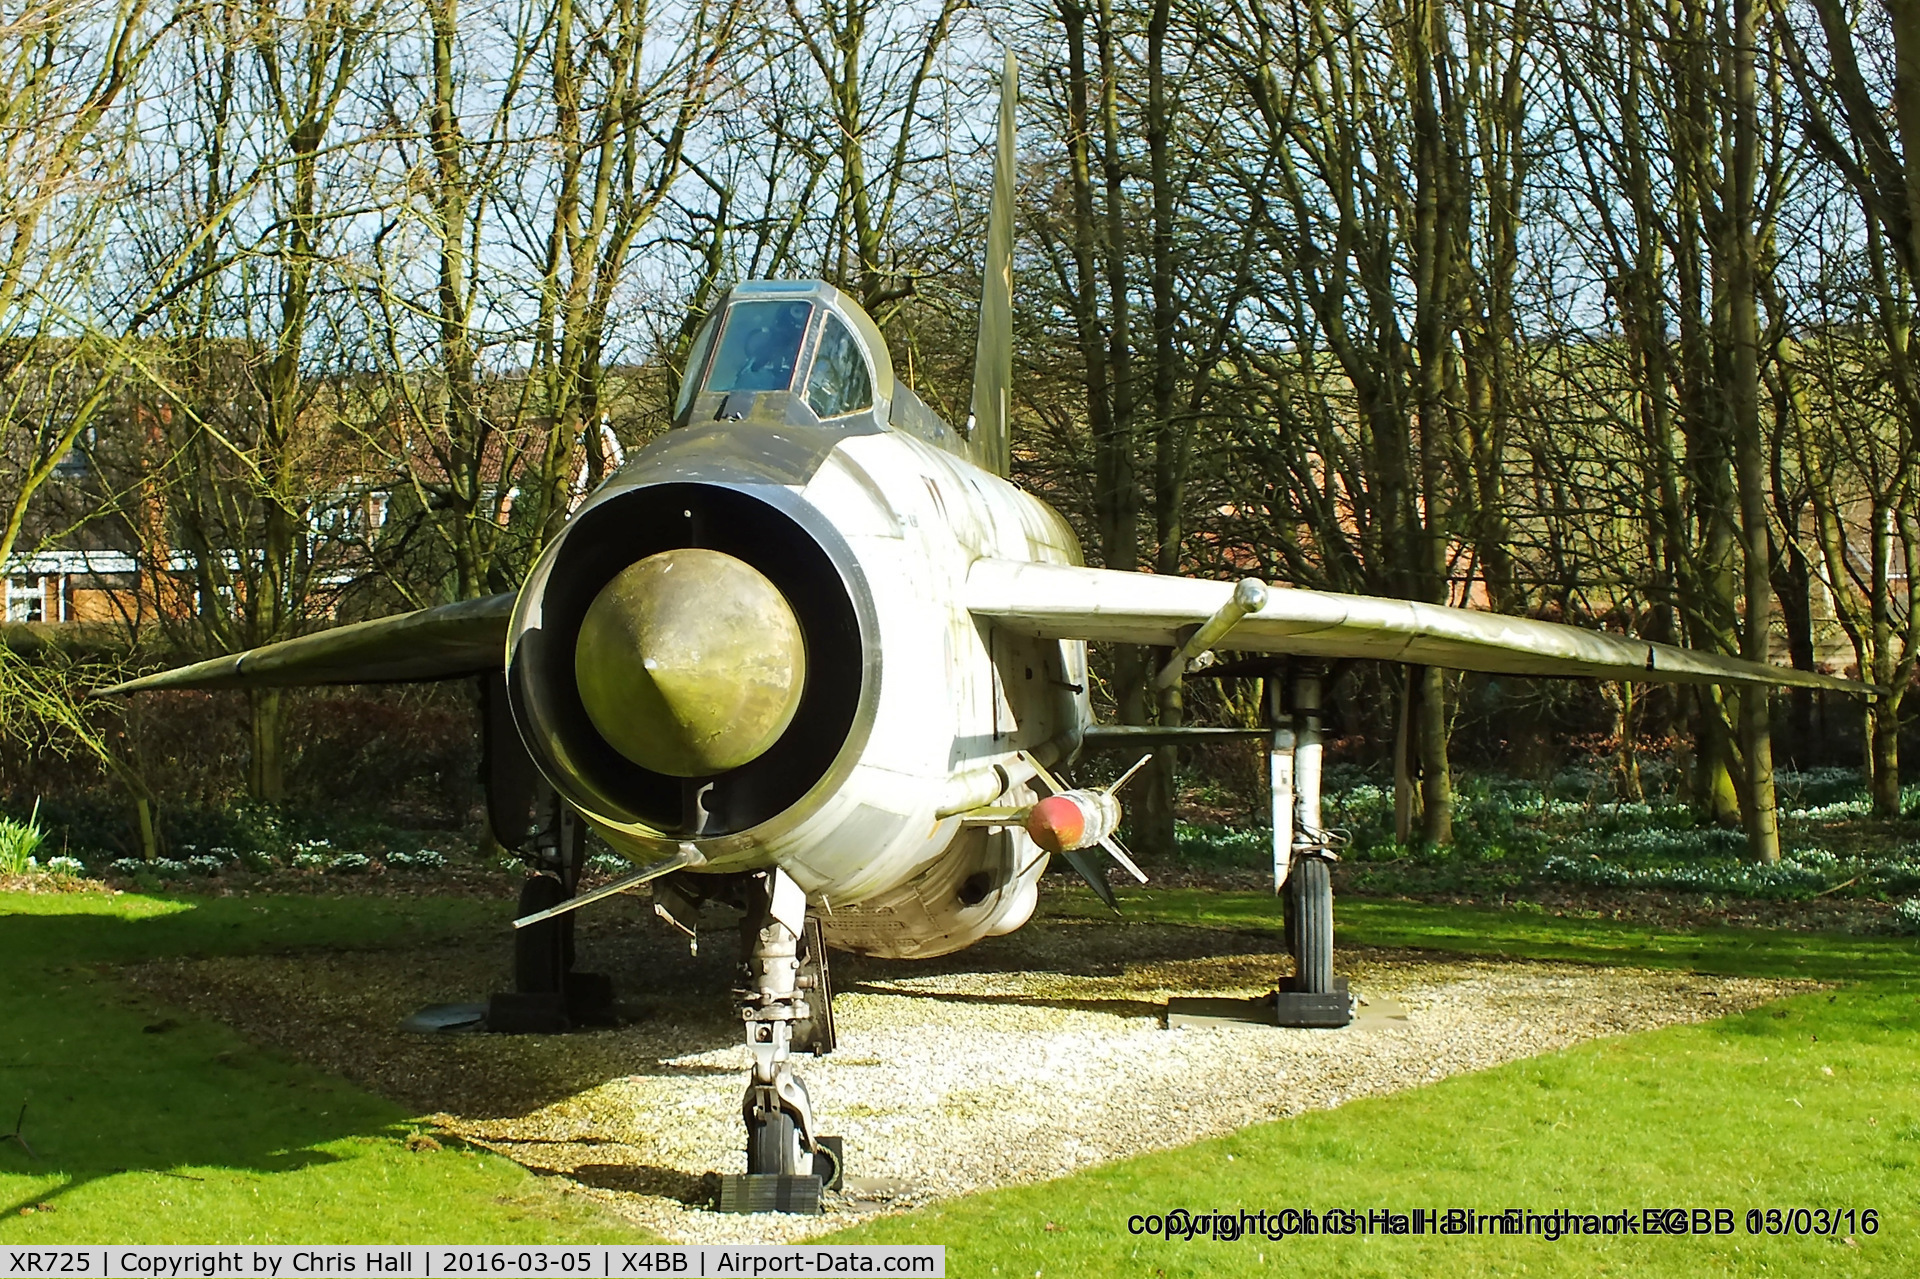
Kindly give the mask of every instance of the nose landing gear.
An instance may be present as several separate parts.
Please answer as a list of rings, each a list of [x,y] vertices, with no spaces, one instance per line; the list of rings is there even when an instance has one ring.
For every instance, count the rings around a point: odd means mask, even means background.
[[[818,1134],[807,1088],[792,1069],[791,1055],[798,1050],[821,1055],[833,1049],[832,1007],[825,952],[818,923],[807,919],[804,891],[782,870],[767,871],[749,889],[741,928],[745,983],[737,992],[753,1064],[742,1105],[747,1139],[748,1173],[721,1178],[720,1210],[738,1212],[775,1211],[818,1213],[821,1190],[839,1188],[842,1164],[840,1140]]]

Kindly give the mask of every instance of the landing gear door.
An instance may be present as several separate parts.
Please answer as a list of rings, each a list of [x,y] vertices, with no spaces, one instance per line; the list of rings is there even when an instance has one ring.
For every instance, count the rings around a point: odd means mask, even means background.
[[[487,819],[494,838],[504,849],[523,851],[534,828],[534,805],[542,780],[514,725],[504,674],[496,671],[480,679],[482,738],[482,780],[485,790]]]

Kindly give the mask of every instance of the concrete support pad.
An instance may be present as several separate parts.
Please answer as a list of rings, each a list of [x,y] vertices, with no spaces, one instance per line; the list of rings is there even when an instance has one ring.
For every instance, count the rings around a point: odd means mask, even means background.
[[[1383,1027],[1392,1024],[1405,1024],[1409,1021],[1408,1008],[1397,1000],[1376,996],[1356,995],[1357,1007],[1354,1024],[1356,1028]]]
[[[1172,997],[1167,1001],[1166,1028],[1205,1027],[1235,1024],[1279,1026],[1274,994],[1249,998],[1207,997]]]

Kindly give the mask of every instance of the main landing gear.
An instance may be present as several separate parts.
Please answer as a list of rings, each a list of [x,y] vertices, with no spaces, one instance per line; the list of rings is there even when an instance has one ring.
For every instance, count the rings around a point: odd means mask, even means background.
[[[1336,857],[1322,821],[1320,801],[1322,674],[1316,667],[1299,670],[1293,681],[1290,718],[1280,707],[1281,678],[1267,679],[1268,718],[1272,727],[1269,750],[1275,889],[1282,896],[1286,940],[1296,968],[1292,976],[1282,980],[1274,998],[1280,1026],[1337,1028],[1351,1023],[1354,1005],[1345,980],[1333,974],[1332,895],[1329,863]]]
[[[515,1034],[559,1034],[584,1025],[608,1025],[614,1020],[612,983],[606,975],[576,971],[575,916],[570,911],[514,931],[513,990],[493,993],[485,1002],[436,1004],[422,1008],[403,1021],[402,1028],[421,1033],[484,1032]],[[584,832],[580,818],[549,789],[527,801],[539,814],[533,825],[521,824],[528,846],[521,850],[533,873],[522,882],[514,918],[523,918],[561,905],[574,897],[583,863]]]
[[[720,1210],[818,1212],[821,1190],[839,1188],[843,1165],[841,1139],[819,1134],[807,1090],[790,1063],[797,1051],[823,1055],[834,1047],[830,989],[825,950],[817,921],[807,919],[805,893],[785,872],[777,869],[755,876],[745,887],[741,928],[744,983],[737,991],[753,1066],[743,1100],[748,1173],[722,1177]]]
[[[493,994],[487,1003],[485,1028],[496,1033],[562,1033],[580,1025],[604,1023],[612,1017],[612,985],[607,975],[575,971],[574,911],[514,931],[514,991]],[[578,815],[548,788],[540,796],[536,832],[526,858],[537,872],[522,883],[515,918],[522,918],[557,906],[573,897],[584,861],[584,827]]]

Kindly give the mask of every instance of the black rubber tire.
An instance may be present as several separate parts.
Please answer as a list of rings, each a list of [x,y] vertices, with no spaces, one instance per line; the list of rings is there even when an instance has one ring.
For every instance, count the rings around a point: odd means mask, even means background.
[[[515,930],[515,991],[522,994],[557,994],[561,992],[570,957],[570,914]],[[569,897],[559,879],[546,875],[536,875],[525,880],[521,889],[516,917],[523,917],[558,905]]]
[[[794,1117],[784,1110],[775,1110],[770,1115],[748,1119],[748,1173],[793,1175],[798,1147]]]
[[[1295,989],[1303,993],[1330,993],[1333,989],[1333,922],[1331,882],[1327,862],[1318,858],[1305,858],[1295,864],[1287,882],[1286,916],[1288,945],[1296,966]]]

